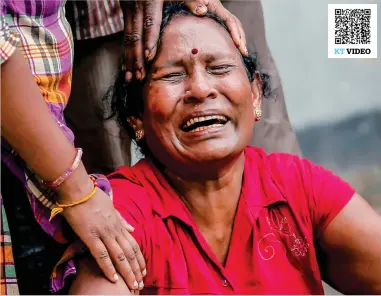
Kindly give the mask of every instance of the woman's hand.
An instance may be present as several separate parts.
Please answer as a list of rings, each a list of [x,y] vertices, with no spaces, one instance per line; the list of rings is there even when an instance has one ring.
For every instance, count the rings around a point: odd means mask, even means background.
[[[120,1],[123,10],[125,27],[124,42],[124,58],[126,74],[126,80],[131,80],[134,76],[139,80],[144,78],[146,74],[144,67],[145,58],[149,61],[155,57],[157,50],[157,45],[162,17],[163,3],[165,0],[134,0],[130,1]],[[214,13],[225,21],[232,36],[233,40],[243,55],[247,55],[246,42],[245,35],[240,21],[224,7],[219,0],[189,0],[184,3],[195,15],[202,16],[209,12]]]
[[[134,231],[133,227],[125,222],[125,221],[114,208],[111,199],[102,190],[98,189],[94,197],[85,203],[64,210],[63,214],[66,219],[72,228],[88,248],[103,272],[110,281],[115,282],[118,278],[116,274],[116,270],[123,278],[131,290],[139,289],[136,285],[140,283],[142,289],[143,279],[146,273],[146,266],[143,256],[137,243],[129,232]]]
[[[1,127],[2,135],[34,172],[38,174],[42,180],[51,181],[55,180],[72,164],[76,154],[76,150],[60,128],[43,98],[27,63],[21,52],[17,49],[12,56],[1,66],[1,109],[5,112],[1,112]],[[114,265],[131,290],[135,290],[134,281],[141,282],[145,273],[145,263],[139,247],[127,230],[131,229],[115,210],[109,197],[102,190],[97,190],[95,196],[85,203],[64,210],[63,214],[72,228],[87,246],[109,280],[114,281],[116,272]],[[84,167],[80,165],[58,188],[58,201],[64,205],[79,200],[91,192],[93,185]]]

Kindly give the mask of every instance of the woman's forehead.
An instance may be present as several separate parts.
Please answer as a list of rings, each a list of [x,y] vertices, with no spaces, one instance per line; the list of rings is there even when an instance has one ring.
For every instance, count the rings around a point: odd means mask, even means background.
[[[210,50],[216,49],[220,50],[223,48],[226,50],[235,50],[236,48],[230,35],[219,23],[212,19],[207,17],[200,17],[190,16],[177,16],[171,20],[164,30],[162,38],[162,42],[163,48],[169,49],[173,48],[180,49],[194,49],[207,48]]]

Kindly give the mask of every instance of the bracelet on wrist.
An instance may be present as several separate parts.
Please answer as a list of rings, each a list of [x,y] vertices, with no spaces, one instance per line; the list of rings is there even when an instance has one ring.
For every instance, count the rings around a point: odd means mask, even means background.
[[[55,188],[62,184],[73,172],[73,171],[77,169],[81,161],[82,156],[83,154],[83,150],[80,148],[76,148],[76,156],[71,166],[66,170],[55,180],[51,182],[48,182],[44,181],[43,184],[48,187],[53,188]]]
[[[92,198],[95,194],[97,190],[98,186],[96,179],[92,176],[91,175],[89,176],[92,181],[94,185],[94,187],[92,191],[86,196],[79,200],[68,204],[61,204],[57,202],[56,202],[55,206],[56,205],[51,211],[51,213],[49,221],[51,221],[56,215],[61,214],[64,210],[66,208],[74,207],[74,206],[85,203],[86,202]]]

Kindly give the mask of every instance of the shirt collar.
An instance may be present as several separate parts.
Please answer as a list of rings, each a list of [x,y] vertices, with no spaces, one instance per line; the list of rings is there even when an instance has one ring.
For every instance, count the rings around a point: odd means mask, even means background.
[[[240,198],[244,198],[251,211],[253,217],[252,222],[256,219],[261,209],[278,202],[287,202],[282,194],[272,176],[269,168],[266,164],[266,154],[261,150],[257,148],[246,148],[244,152],[245,154],[245,162],[243,178],[243,184]],[[139,180],[147,192],[151,197],[153,209],[163,220],[173,216],[191,227],[194,227],[194,220],[186,206],[164,176],[154,164],[151,160],[146,159],[141,161],[132,168],[132,170]]]
[[[144,159],[134,166],[132,170],[137,178],[151,198],[153,211],[159,215],[162,219],[166,219],[173,216],[191,227],[194,226],[193,218],[184,203],[162,173],[152,161],[148,159]]]
[[[272,169],[267,161],[267,156],[263,150],[251,147],[247,147],[245,150],[245,156],[244,179],[242,189],[245,197],[251,207],[266,207],[278,202],[287,202],[285,198],[282,194],[275,179],[273,178]]]
[[[274,178],[272,172],[272,168],[267,161],[267,155],[262,149],[251,147],[247,147],[245,150],[245,161],[243,181],[242,192],[242,196],[246,202],[251,214],[251,220],[253,223],[257,219],[260,212],[263,208],[268,207],[276,203],[281,202],[287,203],[287,201],[281,192],[278,184]]]

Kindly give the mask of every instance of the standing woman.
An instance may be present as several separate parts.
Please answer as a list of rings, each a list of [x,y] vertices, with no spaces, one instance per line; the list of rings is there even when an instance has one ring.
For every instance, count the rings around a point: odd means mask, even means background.
[[[73,146],[74,135],[66,126],[63,114],[70,94],[73,56],[73,47],[71,30],[65,16],[65,1],[35,0],[1,0],[0,39],[1,77],[2,189],[0,202],[1,206],[1,235],[8,239],[11,233],[12,245],[9,240],[1,241],[1,253],[7,256],[1,260],[2,267],[1,278],[1,294],[17,292],[16,276],[21,294],[50,294],[49,279],[52,269],[62,255],[66,244],[73,240],[73,234],[68,234],[66,221],[88,247],[109,280],[115,282],[117,269],[133,289],[135,281],[142,282],[145,265],[140,252],[112,204],[111,198],[102,190],[109,182],[103,178],[98,182],[102,188],[95,188],[81,161],[82,151]],[[56,202],[65,205],[74,205],[63,210],[62,215],[49,220],[50,211],[57,206]],[[66,276],[71,273],[70,263],[62,271]],[[14,270],[11,250],[13,250],[16,270]],[[90,200],[86,202],[86,196],[91,196]],[[125,254],[130,254],[127,261]],[[131,253],[134,246],[136,252]]]

